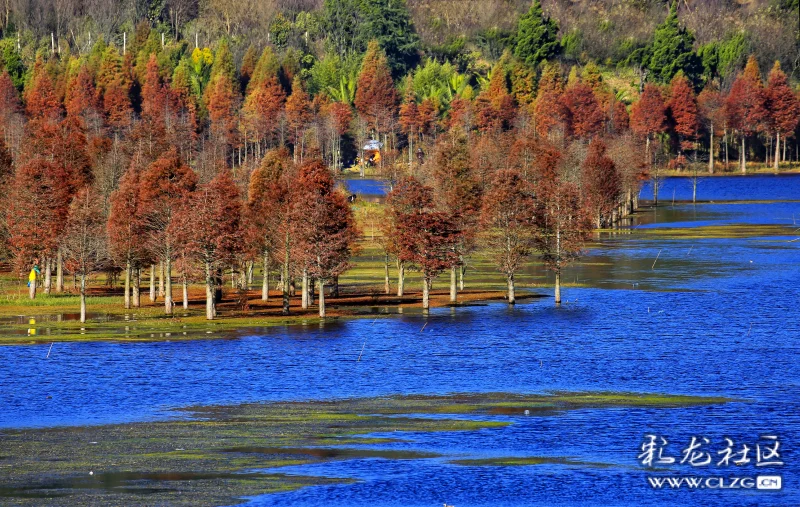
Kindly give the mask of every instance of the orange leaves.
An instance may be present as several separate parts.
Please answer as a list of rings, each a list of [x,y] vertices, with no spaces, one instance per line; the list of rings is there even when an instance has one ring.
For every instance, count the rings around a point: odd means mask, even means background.
[[[370,41],[358,78],[355,100],[355,105],[358,113],[366,119],[370,127],[378,132],[382,132],[390,117],[394,115],[398,98],[384,52],[380,49],[376,41]]]
[[[666,117],[665,113],[666,107],[659,88],[653,84],[647,84],[639,100],[632,106],[630,122],[631,128],[637,135],[644,137],[649,137],[653,135],[664,131],[666,126]]]

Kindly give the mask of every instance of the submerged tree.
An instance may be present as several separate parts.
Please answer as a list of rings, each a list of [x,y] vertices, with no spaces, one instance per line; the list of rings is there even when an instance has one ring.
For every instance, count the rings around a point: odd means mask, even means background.
[[[535,205],[535,196],[529,185],[517,171],[501,170],[496,173],[486,193],[480,215],[480,220],[483,227],[482,239],[492,256],[498,269],[506,276],[508,290],[507,295],[509,304],[515,304],[515,273],[530,255],[534,246],[534,236],[532,227]]]
[[[435,209],[432,189],[422,184],[414,178],[409,177],[400,181],[390,194],[389,198],[390,214],[394,223],[393,232],[395,236],[393,240],[397,247],[398,257],[402,262],[411,264],[421,271],[423,279],[423,309],[427,310],[430,305],[429,299],[432,280],[440,273],[458,262],[456,247],[459,241],[460,231],[449,213]]]
[[[541,255],[546,267],[555,274],[555,306],[561,305],[561,276],[563,268],[578,258],[592,228],[591,219],[582,199],[578,188],[575,184],[557,179],[539,183],[537,187],[537,195],[534,224],[536,246]]]

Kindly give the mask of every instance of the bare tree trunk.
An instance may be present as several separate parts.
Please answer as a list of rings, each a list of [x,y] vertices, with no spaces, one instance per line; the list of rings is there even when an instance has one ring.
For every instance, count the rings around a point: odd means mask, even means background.
[[[332,292],[331,296],[337,298],[339,297],[339,288],[340,290],[339,281],[339,276],[338,274],[333,277],[333,283]]]
[[[561,303],[561,275],[560,271],[555,271],[555,305],[560,307]]]
[[[465,280],[466,266],[462,261],[462,263],[459,269],[459,275],[460,273],[459,282],[459,288],[462,292],[463,291],[465,287]]]
[[[741,142],[741,151],[740,160],[741,164],[740,165],[741,171],[743,174],[746,173],[746,154],[745,137],[746,136],[742,135]]]
[[[282,315],[289,315],[290,311],[289,288],[289,264],[290,260],[289,243],[289,233],[287,229],[285,236],[285,256],[283,270],[283,278]]]
[[[729,166],[729,151],[728,134],[726,129],[724,136],[725,159],[725,168],[726,172]]]
[[[389,255],[385,254],[384,262],[385,294],[390,294],[390,290],[389,267]]]
[[[52,262],[51,258],[46,258],[44,267],[45,269],[44,290],[45,294],[50,295],[51,291],[52,274]]]
[[[85,324],[86,320],[86,274],[81,272],[80,279],[80,322]]]
[[[773,164],[773,168],[776,173],[779,169],[780,151],[780,132],[776,132],[775,152],[774,157]]]
[[[254,266],[254,262],[252,261],[248,261],[247,266],[247,289],[249,289],[253,282]]]
[[[130,294],[131,278],[131,261],[128,259],[126,262],[125,276],[124,285],[124,309],[131,309],[131,298]]]
[[[714,174],[714,126],[712,122],[710,129],[710,133],[709,156],[709,164],[708,168],[709,170],[709,174]]]
[[[404,262],[398,260],[398,285],[397,296],[400,297],[404,296],[404,283],[405,267]]]
[[[149,291],[149,297],[150,301],[154,303],[156,301],[155,282],[155,264],[151,264],[149,280],[150,284]]]
[[[450,302],[453,303],[457,302],[457,266],[451,266],[450,281]]]
[[[208,262],[205,263],[206,287],[206,316],[207,320],[213,320],[216,315],[215,301],[214,284],[212,273],[211,264]]]
[[[185,272],[182,276],[182,295],[183,309],[187,311],[189,307],[188,296],[188,280]]]
[[[172,285],[171,276],[171,258],[168,254],[162,265],[164,274],[163,278],[165,282],[165,295],[164,299],[165,303],[165,312],[167,315],[171,315],[173,311]]]
[[[318,281],[319,283],[319,314],[320,318],[325,318],[326,316],[325,298],[324,289],[324,280],[321,276]]]
[[[63,253],[59,247],[57,254],[56,275],[56,290],[58,293],[62,293],[64,289],[64,283],[63,260]]]
[[[427,276],[423,276],[423,292],[422,307],[424,310],[428,310],[430,306],[430,287],[431,285],[430,280]]]
[[[514,274],[512,273],[507,274],[508,292],[508,304],[515,304],[515,295]]]
[[[161,297],[165,297],[165,263],[163,259],[159,265],[159,274],[158,295]]]
[[[782,162],[786,162],[787,146],[787,140],[786,136],[784,136],[783,145],[783,149]]]
[[[302,274],[301,291],[301,305],[302,309],[307,309],[309,305],[309,298],[308,273],[305,267]]]
[[[263,269],[262,292],[262,301],[267,301],[269,297],[269,257],[265,252],[263,260]]]
[[[140,308],[140,287],[141,277],[140,268],[136,266],[133,278],[132,300],[132,304],[134,308]]]

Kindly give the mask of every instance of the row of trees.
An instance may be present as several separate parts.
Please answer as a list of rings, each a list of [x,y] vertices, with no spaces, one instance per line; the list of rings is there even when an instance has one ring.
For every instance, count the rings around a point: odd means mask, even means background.
[[[141,271],[150,268],[151,294],[154,299],[156,271],[163,273],[165,306],[171,312],[171,274],[178,272],[185,288],[199,265],[207,283],[211,318],[222,266],[263,263],[267,273],[282,265],[284,293],[296,277],[311,294],[311,279],[325,284],[345,269],[353,232],[350,215],[333,186],[333,175],[372,139],[382,141],[379,174],[396,183],[409,175],[433,190],[433,205],[394,217],[436,222],[430,227],[448,230],[446,265],[454,282],[485,229],[476,225],[497,173],[515,172],[534,195],[537,211],[521,221],[531,238],[566,237],[542,233],[556,219],[544,209],[564,210],[566,219],[578,222],[577,208],[597,227],[613,224],[635,208],[640,180],[669,160],[679,168],[706,145],[712,172],[716,153],[737,147],[742,169],[746,168],[747,150],[759,149],[776,164],[788,154],[787,141],[797,135],[798,99],[777,64],[764,84],[754,58],[727,91],[712,81],[697,96],[694,83],[678,68],[667,86],[648,82],[629,110],[595,64],[573,69],[564,77],[561,64],[545,61],[552,25],[536,3],[521,23],[514,53],[506,52],[486,76],[464,74],[451,64],[427,61],[398,81],[397,70],[377,39],[366,43],[366,52],[352,75],[330,73],[341,78],[326,88],[315,89],[287,52],[251,49],[238,67],[225,40],[214,51],[161,42],[155,31],[139,33],[129,48],[97,42],[86,55],[41,55],[27,72],[0,72],[0,183],[7,215],[0,231],[0,246],[22,272],[36,259],[42,259],[45,288],[63,289],[63,266],[80,275],[107,256],[124,269],[136,302]],[[109,221],[109,252],[68,243],[80,235],[72,217],[100,214]],[[395,244],[386,253],[418,267],[422,263],[413,245]],[[77,262],[74,253],[92,250],[99,254]],[[80,213],[73,207],[92,202],[98,208]],[[318,252],[297,260],[293,244],[301,251]],[[321,254],[320,243],[340,246]],[[549,248],[536,244],[547,260]],[[567,200],[550,205],[552,195]]]

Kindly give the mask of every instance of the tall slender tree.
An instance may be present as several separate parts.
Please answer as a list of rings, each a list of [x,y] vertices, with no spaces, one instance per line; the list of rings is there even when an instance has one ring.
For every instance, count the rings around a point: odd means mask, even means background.
[[[775,151],[773,163],[773,168],[777,171],[779,167],[779,160],[781,159],[780,146],[781,138],[784,142],[784,150],[783,157],[785,161],[786,151],[786,138],[792,134],[800,121],[800,102],[789,86],[787,78],[780,66],[780,61],[776,61],[769,75],[766,91],[767,100],[771,122],[776,135]]]
[[[65,234],[63,244],[67,267],[80,278],[80,320],[83,324],[86,320],[86,282],[89,275],[100,268],[106,257],[106,237],[104,233],[106,220],[102,207],[102,199],[89,186],[80,190],[71,203],[65,229]]]
[[[481,239],[490,252],[498,270],[505,275],[508,289],[507,296],[509,304],[516,304],[515,274],[532,252],[534,245],[534,238],[532,224],[535,206],[535,197],[531,187],[517,171],[501,170],[495,174],[485,196],[480,213],[480,221],[483,231]]]
[[[197,176],[179,157],[176,149],[172,148],[149,166],[140,177],[140,200],[149,247],[164,264],[165,268],[165,314],[172,314],[173,310],[172,285],[171,270],[179,234],[171,225],[181,205],[190,193],[194,191],[197,183]]]

